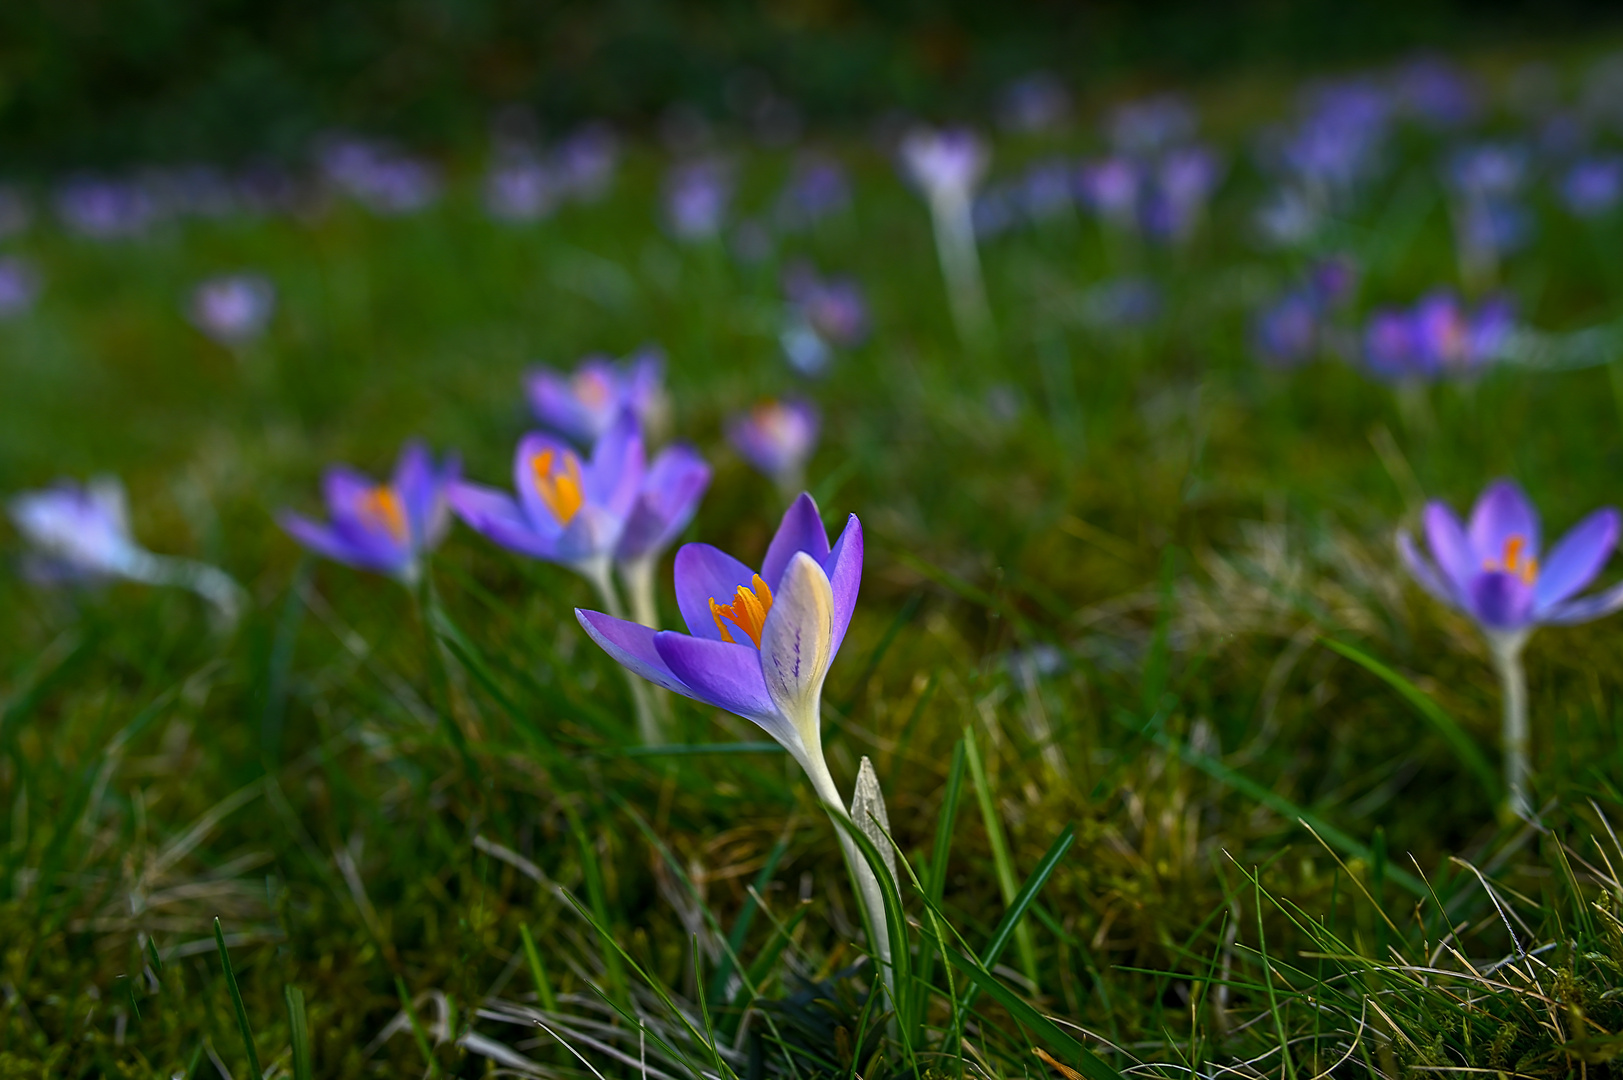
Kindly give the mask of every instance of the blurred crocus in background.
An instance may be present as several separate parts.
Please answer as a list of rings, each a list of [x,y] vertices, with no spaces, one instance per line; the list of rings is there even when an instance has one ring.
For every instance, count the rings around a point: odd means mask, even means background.
[[[484,203],[491,216],[499,220],[517,223],[532,222],[550,216],[558,202],[563,188],[552,170],[538,155],[524,153],[510,153],[493,163],[484,180]]]
[[[1623,157],[1615,155],[1582,159],[1572,164],[1560,180],[1559,191],[1562,202],[1574,216],[1585,219],[1597,217],[1610,213],[1623,199]]]
[[[526,377],[527,396],[534,415],[542,424],[585,446],[597,442],[614,424],[624,410],[630,410],[642,424],[644,438],[657,433],[664,424],[668,407],[663,381],[664,353],[655,346],[646,346],[619,362],[600,356],[587,357],[568,375],[546,366],[534,367]]]
[[[350,566],[394,577],[411,586],[421,579],[424,556],[441,542],[450,524],[448,493],[460,475],[460,461],[452,454],[437,464],[426,446],[412,441],[402,449],[390,480],[381,483],[347,466],[334,466],[324,474],[323,492],[330,519],[324,524],[287,510],[278,517],[283,529],[311,552]]]
[[[1296,366],[1316,358],[1338,343],[1330,319],[1349,301],[1356,279],[1356,271],[1350,258],[1332,257],[1320,261],[1311,268],[1304,282],[1261,311],[1253,323],[1253,344],[1266,361],[1282,367]]]
[[[689,524],[711,480],[711,467],[695,449],[680,443],[663,449],[648,467],[622,531],[614,556],[634,622],[657,628],[658,620],[654,591],[655,571],[659,558]]]
[[[381,143],[348,137],[330,140],[320,155],[321,170],[333,185],[374,213],[384,216],[404,216],[423,210],[439,199],[443,185],[440,169],[426,160],[401,153]]]
[[[781,491],[792,493],[803,486],[805,465],[816,446],[820,429],[820,416],[815,406],[804,400],[766,400],[733,417],[726,428],[729,442],[745,460],[776,483]]]
[[[673,167],[667,175],[664,186],[664,208],[666,221],[671,233],[679,239],[690,241],[710,240],[719,236],[726,222],[733,195],[735,180],[731,168],[719,159],[708,158],[681,163]]]
[[[1035,72],[1009,83],[1001,93],[997,111],[999,124],[1005,131],[1024,134],[1051,133],[1063,127],[1070,118],[1072,105],[1070,92],[1059,78],[1048,72]]]
[[[31,309],[37,300],[42,288],[41,276],[30,262],[15,256],[0,256],[0,319],[14,317]]]
[[[828,768],[822,748],[820,703],[823,683],[847,631],[859,592],[863,557],[863,529],[854,514],[832,547],[814,500],[802,493],[788,509],[757,571],[709,544],[686,544],[676,555],[674,575],[678,606],[689,632],[661,631],[598,612],[576,609],[577,619],[595,642],[630,672],[663,688],[754,722],[781,745],[802,768],[830,817],[849,820],[844,801]],[[889,941],[878,883],[867,863],[837,820],[836,829],[866,917],[868,935],[890,988]]]
[[[850,182],[845,170],[835,159],[821,154],[806,154],[799,158],[789,179],[777,200],[774,215],[777,226],[787,232],[808,228],[827,218],[842,212],[849,206],[851,199]]]
[[[860,287],[851,277],[824,278],[808,263],[800,262],[791,265],[784,274],[784,289],[790,313],[787,325],[780,335],[780,341],[790,365],[803,375],[816,376],[825,373],[833,357],[833,349],[855,347],[865,340],[869,331],[868,308]]]
[[[1466,375],[1503,357],[1516,329],[1513,303],[1504,296],[1491,297],[1473,309],[1467,309],[1455,294],[1444,290],[1427,295],[1409,310],[1386,308],[1375,311],[1367,321],[1364,336],[1364,360],[1371,373],[1393,382],[1425,382],[1441,377]]]
[[[613,184],[620,154],[619,140],[607,124],[593,121],[577,129],[556,146],[552,155],[552,170],[563,193],[584,202],[595,202],[607,194]]]
[[[1529,175],[1530,161],[1526,147],[1511,143],[1493,142],[1467,146],[1454,153],[1445,166],[1445,177],[1451,196],[1451,206],[1460,276],[1468,291],[1475,293],[1492,286],[1497,281],[1501,259],[1524,243],[1531,229],[1531,217],[1517,199]]]
[[[496,543],[517,553],[568,567],[591,582],[611,616],[622,619],[626,613],[610,573],[617,558],[647,558],[681,529],[708,481],[708,469],[695,489],[696,470],[693,458],[679,450],[667,458],[656,487],[648,484],[644,443],[635,414],[623,409],[584,461],[573,447],[543,433],[529,433],[518,443],[513,466],[514,494],[462,480],[453,485],[448,497],[455,514],[469,526]],[[663,742],[661,726],[646,688],[633,680],[632,689],[639,732],[646,745]],[[640,510],[639,533],[622,549],[628,523]]]
[[[950,305],[961,337],[966,343],[978,346],[986,344],[992,324],[977,251],[973,210],[975,193],[991,161],[988,146],[973,132],[966,129],[938,130],[918,127],[904,136],[899,149],[904,172],[923,194],[931,212],[939,261],[948,287]]]
[[[155,223],[158,215],[157,204],[143,187],[133,181],[84,175],[70,178],[57,191],[55,202],[58,217],[71,232],[95,239],[131,238],[143,234]]]
[[[15,495],[7,504],[11,519],[32,550],[24,566],[30,577],[42,584],[95,584],[117,578],[146,584],[182,587],[196,593],[212,605],[222,625],[234,624],[247,603],[242,587],[220,569],[197,561],[154,554],[137,543],[131,531],[126,492],[117,478],[103,477],[82,485],[65,479],[48,489]]]
[[[1539,515],[1518,485],[1503,478],[1488,485],[1464,526],[1446,503],[1429,502],[1422,517],[1429,558],[1421,553],[1407,531],[1399,531],[1397,542],[1402,559],[1415,580],[1435,598],[1472,618],[1486,639],[1503,692],[1503,742],[1505,795],[1517,816],[1529,817],[1533,809],[1527,789],[1529,749],[1526,682],[1521,657],[1528,638],[1538,626],[1583,623],[1623,608],[1623,585],[1579,597],[1605,566],[1619,538],[1620,516],[1614,508],[1603,508],[1586,517],[1543,555]]]
[[[1141,179],[1139,166],[1128,158],[1116,156],[1081,165],[1078,175],[1078,190],[1083,201],[1103,221],[1119,231],[1128,232],[1136,230],[1139,222]]]
[[[193,324],[207,336],[227,348],[240,349],[260,337],[268,326],[275,309],[276,290],[268,279],[258,274],[234,274],[211,278],[194,287],[187,312]]]

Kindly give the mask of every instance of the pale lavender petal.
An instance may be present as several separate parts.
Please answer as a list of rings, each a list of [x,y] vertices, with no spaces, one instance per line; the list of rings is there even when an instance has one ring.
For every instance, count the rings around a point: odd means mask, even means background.
[[[551,369],[535,369],[527,378],[526,387],[532,410],[542,423],[580,442],[590,442],[596,439],[612,420],[613,412],[589,406],[580,399],[572,379]]]
[[[1619,583],[1601,591],[1556,605],[1543,612],[1539,621],[1550,624],[1567,625],[1590,621],[1612,613],[1623,607],[1623,583]]]
[[[794,553],[804,551],[820,564],[826,559],[830,551],[826,530],[815,502],[809,493],[801,493],[787,510],[765,556],[761,576],[775,592],[780,580]]]
[[[1452,509],[1440,502],[1433,501],[1427,505],[1423,514],[1423,523],[1427,541],[1437,565],[1445,579],[1452,584],[1455,602],[1463,602],[1472,581],[1482,570],[1482,566]]]
[[[458,482],[449,489],[448,498],[451,508],[467,525],[500,545],[533,557],[555,559],[561,532],[553,531],[544,533],[536,530],[517,502],[503,492],[470,482]]]
[[[563,527],[541,496],[536,481],[536,460],[543,454],[549,452],[555,456],[551,468],[561,468],[565,455],[574,455],[575,451],[564,442],[544,433],[532,432],[521,438],[515,455],[514,468],[514,487],[525,515],[538,530],[555,529],[561,531]]]
[[[739,560],[711,545],[702,543],[689,543],[679,549],[674,562],[674,579],[679,609],[692,635],[719,642],[723,639],[708,605],[712,598],[723,604],[731,604],[739,586],[750,587],[754,572]]]
[[[332,466],[324,473],[322,485],[324,498],[330,512],[335,519],[356,517],[364,499],[374,491],[378,485],[374,479],[347,466]]]
[[[586,501],[602,507],[622,519],[629,513],[641,486],[645,469],[645,451],[640,425],[634,413],[628,409],[621,412],[612,426],[594,445],[590,462],[583,468],[583,488]]]
[[[685,696],[693,697],[694,693],[674,674],[656,649],[654,639],[656,631],[638,624],[596,612],[577,608],[575,612],[578,620],[589,636],[615,660],[637,675],[659,686]]]
[[[359,541],[354,536],[345,534],[331,526],[320,523],[288,511],[279,516],[278,521],[282,528],[300,544],[316,554],[347,565],[383,573],[399,573],[410,563],[410,554],[397,546]]]
[[[859,593],[864,555],[864,540],[861,523],[853,513],[823,565],[831,584],[834,612],[832,653],[837,655],[851,620]]]
[[[1536,610],[1541,613],[1569,598],[1587,586],[1605,565],[1618,540],[1620,525],[1619,512],[1610,508],[1604,508],[1592,514],[1569,531],[1552,549],[1542,566],[1534,586],[1534,599]]]
[[[1398,551],[1409,573],[1420,586],[1435,598],[1447,604],[1457,605],[1456,594],[1434,566],[1418,550],[1409,534],[1405,531],[1397,535]]]
[[[654,635],[655,647],[671,672],[687,686],[691,696],[757,723],[781,742],[786,731],[792,731],[776,710],[762,677],[760,655],[752,645],[734,644],[694,637],[664,630]]]
[[[711,479],[711,470],[702,457],[690,447],[678,444],[668,447],[659,454],[644,476],[642,488],[622,532],[617,558],[627,560],[653,555],[667,547],[690,521]]]
[[[1495,572],[1481,574],[1472,582],[1468,596],[1471,613],[1483,626],[1495,630],[1511,630],[1523,628],[1532,620],[1533,589],[1517,575]]]
[[[802,738],[809,743],[818,738],[819,706],[822,687],[833,658],[834,624],[834,602],[829,580],[819,563],[803,552],[796,553],[785,570],[762,632],[759,665],[767,692],[780,714],[800,721]]]
[[[1490,484],[1478,501],[1472,513],[1468,533],[1472,548],[1479,565],[1488,560],[1500,561],[1505,557],[1508,541],[1520,537],[1522,558],[1537,558],[1540,550],[1539,520],[1537,514],[1518,485],[1513,480],[1501,479]]]

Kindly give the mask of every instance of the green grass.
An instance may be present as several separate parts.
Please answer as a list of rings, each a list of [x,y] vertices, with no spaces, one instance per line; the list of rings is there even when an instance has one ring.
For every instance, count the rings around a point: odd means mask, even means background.
[[[189,223],[135,243],[93,244],[40,228],[11,244],[40,263],[50,284],[39,310],[0,328],[0,491],[108,470],[126,478],[143,542],[221,563],[255,598],[241,629],[221,639],[191,596],[125,585],[90,594],[40,592],[0,576],[0,1074],[26,1076],[248,1075],[251,1057],[279,1076],[476,1075],[511,1067],[560,1076],[724,1076],[1055,1075],[1035,1049],[1095,1080],[1122,1071],[1375,1076],[1458,1066],[1551,1077],[1614,1059],[1623,1027],[1623,745],[1616,621],[1539,632],[1528,651],[1542,832],[1502,822],[1472,747],[1496,764],[1497,691],[1474,633],[1405,583],[1389,538],[1422,493],[1464,504],[1494,475],[1519,477],[1557,531],[1623,493],[1617,406],[1608,370],[1500,371],[1427,391],[1424,422],[1355,370],[1329,362],[1286,374],[1257,366],[1246,347],[1249,311],[1301,268],[1250,244],[1247,212],[1260,188],[1242,158],[1193,250],[1135,255],[1168,290],[1167,316],[1141,332],[1104,333],[1076,319],[1083,289],[1122,266],[1090,223],[1001,237],[983,251],[1000,336],[990,355],[967,354],[954,339],[922,206],[872,152],[854,144],[855,209],[784,248],[862,279],[876,314],[874,338],[813,387],[827,425],[809,480],[831,522],[856,511],[869,538],[862,602],[824,697],[829,763],[843,786],[873,757],[904,866],[893,902],[908,968],[895,1025],[880,1014],[835,836],[794,766],[748,723],[677,701],[672,752],[635,754],[631,700],[617,670],[578,630],[570,608],[592,600],[585,582],[457,531],[433,560],[445,685],[437,688],[410,593],[390,581],[305,559],[271,522],[281,505],[314,510],[320,468],[338,458],[381,473],[408,434],[463,451],[471,476],[499,483],[526,419],[518,384],[525,365],[660,341],[669,351],[676,431],[712,455],[717,476],[689,535],[757,559],[783,507],[719,438],[727,412],[796,385],[776,354],[777,263],[744,268],[719,249],[677,247],[655,227],[656,160],[636,151],[613,197],[527,230],[487,223],[466,181],[431,214],[387,222],[342,205],[320,219]],[[1420,144],[1341,233],[1366,270],[1361,303],[1407,300],[1453,274],[1432,144]],[[1540,241],[1506,268],[1533,324],[1560,331],[1618,315],[1618,222],[1593,239],[1542,203]],[[197,277],[242,266],[264,269],[283,292],[275,329],[244,367],[190,331],[178,309]],[[752,154],[743,202],[764,202],[789,161]],[[1208,103],[1221,133],[1259,116],[1243,87]],[[1001,145],[1003,167],[1051,147]]]

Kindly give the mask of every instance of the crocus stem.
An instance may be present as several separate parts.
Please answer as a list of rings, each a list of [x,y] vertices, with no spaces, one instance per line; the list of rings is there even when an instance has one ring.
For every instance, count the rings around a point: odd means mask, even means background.
[[[236,623],[246,605],[247,597],[241,586],[222,570],[201,562],[175,557],[143,553],[127,569],[128,576],[150,584],[180,587],[196,593],[215,608],[221,625],[228,629]]]
[[[952,313],[960,336],[966,345],[978,348],[987,344],[991,328],[990,310],[985,291],[974,233],[972,206],[967,195],[942,194],[931,200],[931,210],[938,256],[947,285]]]
[[[880,964],[883,981],[893,1012],[899,1007],[895,994],[892,954],[882,890],[874,871],[860,849],[848,834],[846,826],[853,824],[823,756],[821,746],[815,743],[807,748],[807,760],[803,764],[816,792],[833,824],[859,901],[866,915],[865,921],[872,948]]]
[[[625,588],[632,620],[644,626],[659,630],[659,619],[655,589],[655,560],[651,556],[619,563],[620,579]],[[671,716],[670,695],[661,688],[654,687],[640,679],[633,679],[639,691],[649,698],[654,712],[654,729],[663,740],[663,734],[668,730]]]
[[[1488,635],[1494,667],[1501,684],[1503,707],[1502,743],[1505,793],[1509,809],[1520,818],[1531,819],[1532,810],[1527,784],[1529,773],[1529,730],[1526,681],[1522,653],[1527,637],[1525,632]]]
[[[655,712],[649,684],[626,668],[622,668],[633,700],[639,733],[644,745],[661,745],[665,742],[664,733]],[[607,614],[614,618],[625,619],[625,609],[611,578],[609,558],[601,557],[579,564],[578,569],[597,589]]]

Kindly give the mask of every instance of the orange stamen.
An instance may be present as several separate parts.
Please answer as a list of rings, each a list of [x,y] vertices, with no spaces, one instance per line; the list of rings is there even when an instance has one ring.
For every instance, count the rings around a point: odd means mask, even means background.
[[[599,371],[586,371],[575,375],[572,380],[572,387],[577,398],[590,408],[599,408],[607,404],[611,395],[611,389],[609,379]]]
[[[709,600],[710,609],[723,640],[730,643],[736,642],[723,621],[724,617],[747,635],[756,648],[760,649],[760,641],[765,619],[772,606],[773,600],[770,589],[757,573],[752,580],[753,589],[742,585],[737,588],[733,603],[729,605],[718,604],[714,597]]]
[[[1518,534],[1506,538],[1502,560],[1489,559],[1484,561],[1484,570],[1508,573],[1519,577],[1527,585],[1533,585],[1539,575],[1539,564],[1537,559],[1525,555],[1527,544],[1526,539]]]
[[[543,451],[532,459],[533,480],[537,493],[549,510],[562,526],[568,526],[584,504],[579,460],[572,452],[563,452],[560,462],[558,453],[550,449]]]
[[[380,485],[370,490],[362,499],[360,505],[360,514],[387,531],[398,542],[404,543],[408,537],[408,529],[401,500],[394,490],[386,485]]]

